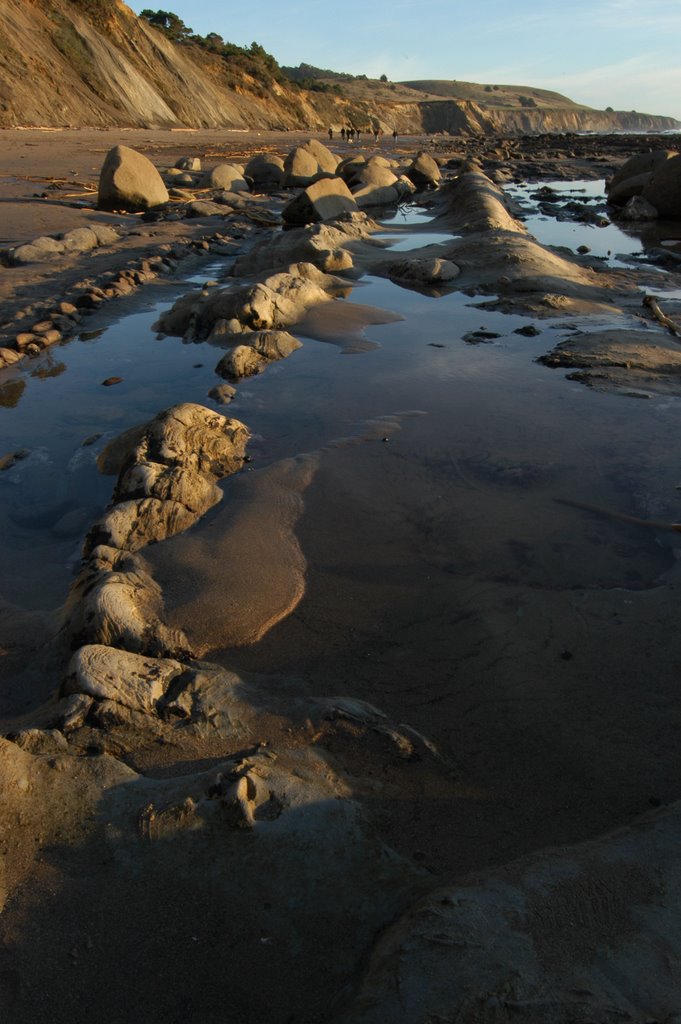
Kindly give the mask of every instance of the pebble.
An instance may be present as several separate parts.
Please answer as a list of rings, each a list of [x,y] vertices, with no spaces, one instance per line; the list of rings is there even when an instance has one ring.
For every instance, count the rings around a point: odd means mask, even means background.
[[[103,386],[107,386],[107,387],[123,382],[124,379],[118,376],[113,376],[108,378],[101,382]]]
[[[0,471],[7,470],[17,462],[27,457],[31,452],[27,449],[19,449],[15,451],[8,453],[3,456],[0,456]]]
[[[21,359],[21,354],[14,349],[10,349],[5,347],[0,347],[0,367],[3,366],[11,365]]]
[[[29,332],[21,332],[15,336],[15,344],[18,349],[23,350],[28,346],[35,343],[37,336]]]
[[[222,384],[214,387],[208,392],[208,396],[221,404],[228,404],[236,394],[236,388],[227,384]]]
[[[533,325],[527,325],[515,329],[512,333],[516,334],[529,337],[534,337],[540,335],[541,331],[537,327]]]

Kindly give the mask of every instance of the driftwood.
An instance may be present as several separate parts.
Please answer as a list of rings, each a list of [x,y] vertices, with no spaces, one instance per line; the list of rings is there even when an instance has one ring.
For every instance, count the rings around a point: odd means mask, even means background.
[[[643,299],[643,305],[649,308],[654,317],[677,337],[681,337],[681,325],[665,315],[654,296],[650,295],[645,295]]]

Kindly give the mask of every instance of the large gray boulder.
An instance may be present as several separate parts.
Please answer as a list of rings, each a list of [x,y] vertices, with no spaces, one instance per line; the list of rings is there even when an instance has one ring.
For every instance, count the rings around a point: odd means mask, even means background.
[[[207,171],[201,181],[202,187],[219,189],[234,192],[250,191],[249,186],[244,176],[244,168],[228,163],[221,163]]]
[[[124,210],[132,212],[142,211],[165,204],[169,199],[168,191],[158,171],[146,157],[126,146],[118,145],[108,152],[100,173],[98,196],[98,208],[105,210]]]
[[[349,165],[346,170],[349,174],[349,179],[344,173],[344,178],[351,188],[355,186],[390,186],[395,184],[399,179],[388,165],[387,161],[379,156],[373,156],[368,160],[356,165]]]
[[[381,184],[369,183],[353,188],[352,194],[360,210],[369,207],[395,204],[404,198],[414,193],[417,189],[412,182],[404,176],[398,178],[393,176],[395,180],[390,184]]]
[[[339,161],[338,157],[319,141],[315,139],[310,139],[301,147],[313,155],[317,161],[320,171],[335,175]]]
[[[346,184],[341,178],[334,177],[321,179],[309,186],[286,206],[282,212],[282,216],[285,222],[291,224],[305,224],[336,219],[345,213],[357,212],[357,204]]]
[[[640,197],[653,176],[651,171],[645,171],[638,174],[622,179],[615,184],[612,183],[607,193],[607,201],[612,205],[618,206],[626,204],[633,197]]]
[[[301,147],[295,147],[287,156],[284,162],[284,171],[281,181],[282,187],[304,187],[314,182],[324,173],[320,171],[316,158],[309,152]]]
[[[383,186],[373,185],[365,185],[357,188],[353,191],[353,197],[359,209],[388,205],[393,205],[398,203],[401,197],[401,193],[395,185],[387,185]]]
[[[277,187],[281,185],[284,169],[284,161],[278,156],[274,154],[257,154],[247,163],[244,173],[245,177],[251,180],[255,186],[264,186],[271,185]]]
[[[650,174],[670,158],[676,155],[673,151],[665,150],[655,150],[637,154],[625,161],[615,173],[607,186],[608,193],[616,191],[623,182],[644,174]]]
[[[669,159],[660,163],[653,173],[650,181],[643,191],[643,198],[653,205],[657,211],[660,218],[681,220],[681,154],[677,154]]]
[[[436,161],[428,154],[424,152],[420,152],[406,171],[406,175],[418,189],[436,188],[441,178],[441,173],[440,168]]]
[[[305,187],[324,177],[335,175],[338,164],[338,158],[331,153],[325,146],[316,140],[309,140],[308,142],[291,150],[284,161],[284,173],[281,181],[282,187]]]

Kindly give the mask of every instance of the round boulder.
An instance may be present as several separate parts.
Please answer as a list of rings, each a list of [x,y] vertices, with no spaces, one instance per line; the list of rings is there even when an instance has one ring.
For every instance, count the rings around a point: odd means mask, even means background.
[[[244,172],[242,168],[232,164],[226,163],[221,163],[206,172],[201,181],[201,186],[209,188],[214,188],[234,192],[249,191],[249,187],[247,182],[244,177]]]
[[[348,183],[351,187],[356,186],[391,186],[396,184],[398,178],[380,157],[371,157],[369,160],[353,169],[352,179]]]
[[[643,198],[656,209],[660,218],[665,219],[681,220],[681,153],[660,164],[653,173],[650,181],[643,192]]]
[[[278,156],[274,154],[259,154],[251,158],[245,168],[245,177],[253,182],[257,186],[267,185],[280,186],[284,171],[284,161]]]
[[[406,171],[406,175],[418,189],[435,188],[437,187],[441,177],[441,171],[436,161],[428,154],[424,152],[420,152]]]
[[[607,187],[608,192],[616,189],[624,182],[639,175],[651,173],[676,154],[672,151],[664,150],[656,150],[637,154],[625,161],[613,176]]]
[[[142,211],[165,204],[169,199],[168,191],[159,173],[152,163],[143,155],[125,146],[119,145],[110,150],[106,157],[100,173],[98,196],[98,208],[104,210],[126,210],[132,212]]]

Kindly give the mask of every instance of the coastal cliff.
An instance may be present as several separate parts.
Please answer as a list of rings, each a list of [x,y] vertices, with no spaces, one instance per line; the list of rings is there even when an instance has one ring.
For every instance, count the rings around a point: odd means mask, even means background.
[[[524,87],[448,82],[387,83],[370,80],[363,76],[337,76],[337,80],[291,81],[261,48],[218,53],[199,44],[193,35],[176,41],[118,0],[0,0],[0,126],[62,126],[266,129],[317,129],[345,125],[406,133],[446,133],[457,134],[635,130],[658,131],[680,127],[674,118],[633,112],[601,111],[581,106],[560,95]]]

